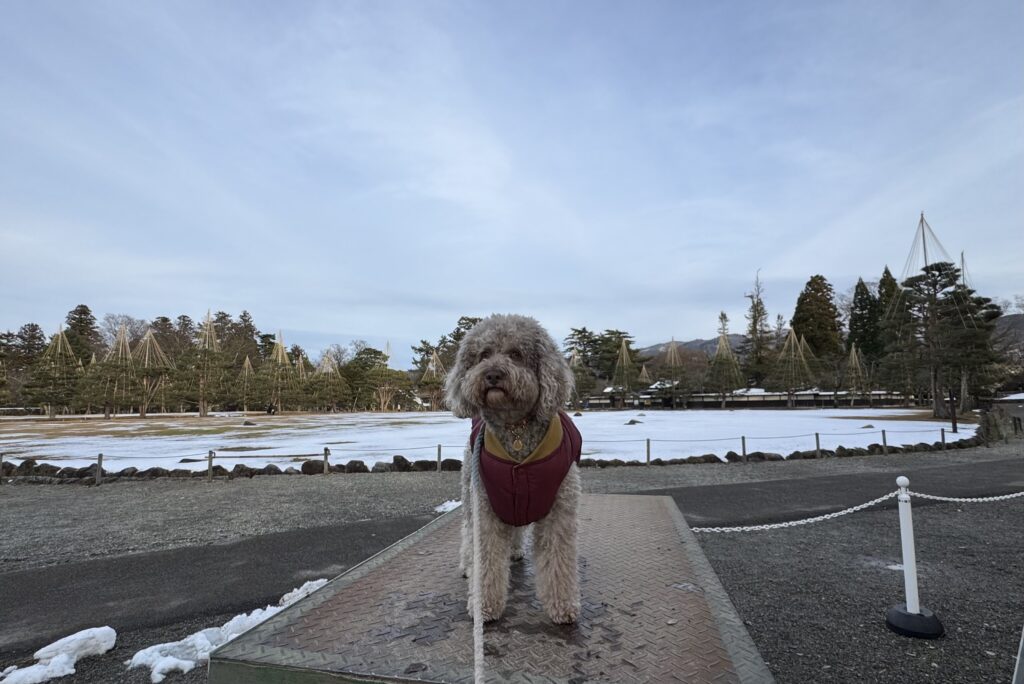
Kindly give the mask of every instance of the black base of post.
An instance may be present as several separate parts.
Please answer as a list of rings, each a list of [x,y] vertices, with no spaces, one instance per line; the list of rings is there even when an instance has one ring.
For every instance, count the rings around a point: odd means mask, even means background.
[[[944,628],[936,615],[929,609],[921,607],[919,615],[907,611],[906,604],[899,604],[887,610],[886,621],[887,626],[893,631],[904,636],[929,639],[939,638],[944,635]]]

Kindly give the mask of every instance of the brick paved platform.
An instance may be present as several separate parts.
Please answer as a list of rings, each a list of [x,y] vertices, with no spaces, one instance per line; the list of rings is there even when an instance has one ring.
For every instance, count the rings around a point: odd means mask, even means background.
[[[488,682],[605,682],[772,682],[771,676],[672,499],[652,496],[584,496],[581,509],[580,558],[583,613],[577,626],[551,624],[535,597],[530,557],[513,566],[510,600],[503,618],[485,627]],[[457,570],[460,510],[446,515],[327,584],[324,588],[216,651],[210,660],[210,684],[378,682],[473,682],[471,622],[465,608],[467,583]]]

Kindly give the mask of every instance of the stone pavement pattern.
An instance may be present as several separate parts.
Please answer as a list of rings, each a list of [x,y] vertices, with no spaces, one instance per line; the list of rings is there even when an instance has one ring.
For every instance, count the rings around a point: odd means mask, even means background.
[[[485,626],[487,681],[532,682],[741,682],[729,653],[736,655],[736,639],[728,649],[709,600],[713,591],[691,563],[678,526],[685,524],[669,498],[650,496],[584,496],[580,514],[580,559],[583,611],[577,626],[552,625],[535,596],[530,557],[513,566],[510,596],[504,617]],[[467,581],[458,573],[459,511],[440,518],[405,541],[333,581],[323,589],[216,652],[211,662],[210,683],[237,681],[226,666],[240,662],[252,667],[289,668],[294,681],[303,681],[296,668],[320,673],[319,682],[326,673],[347,674],[354,680],[472,682],[472,625],[466,610]]]

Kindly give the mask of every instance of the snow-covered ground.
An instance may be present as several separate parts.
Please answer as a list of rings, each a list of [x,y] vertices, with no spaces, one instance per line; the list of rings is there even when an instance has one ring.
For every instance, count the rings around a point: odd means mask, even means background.
[[[439,413],[344,414],[319,415],[183,417],[49,422],[26,420],[0,422],[0,452],[15,463],[29,457],[56,465],[80,467],[94,464],[97,453],[104,453],[104,468],[112,472],[128,466],[205,469],[207,450],[216,450],[216,463],[230,469],[238,462],[257,468],[272,463],[284,468],[323,454],[324,447],[330,448],[332,464],[358,459],[370,464],[401,454],[411,460],[436,458],[437,444],[441,444],[443,458],[461,458],[470,422]],[[644,460],[646,439],[651,438],[652,458],[675,458],[707,453],[741,452],[740,435],[747,436],[747,450],[787,453],[815,448],[814,432],[821,433],[821,448],[861,447],[880,442],[883,427],[891,445],[938,441],[945,422],[922,420],[923,411],[895,409],[818,409],[788,410],[596,411],[574,418],[584,437],[583,457],[630,460]],[[961,423],[959,438],[973,436],[975,425]]]
[[[114,647],[116,640],[116,631],[108,626],[87,629],[65,637],[42,648],[34,653],[36,664],[20,668],[11,666],[0,673],[0,684],[41,684],[50,680],[75,674],[77,661],[85,657],[101,655]]]

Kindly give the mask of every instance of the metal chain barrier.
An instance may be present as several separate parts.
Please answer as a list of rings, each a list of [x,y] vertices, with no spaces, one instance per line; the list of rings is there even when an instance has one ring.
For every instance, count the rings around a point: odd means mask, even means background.
[[[805,519],[780,523],[745,526],[719,527],[698,527],[690,528],[694,532],[719,533],[742,532],[761,531],[786,528],[804,525],[832,519],[860,511],[898,495],[899,489],[870,501],[844,510]]]
[[[925,499],[948,502],[971,503],[980,503],[1006,500],[1024,496],[1024,491],[1010,494],[988,497],[965,498],[947,497],[925,494],[914,491],[908,491],[910,496]]]

